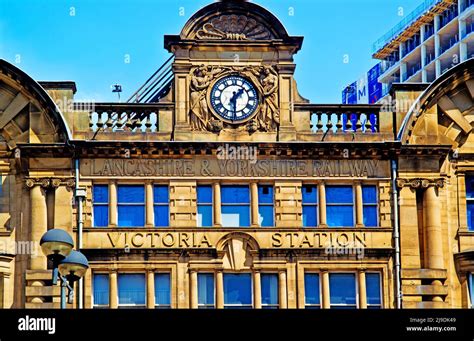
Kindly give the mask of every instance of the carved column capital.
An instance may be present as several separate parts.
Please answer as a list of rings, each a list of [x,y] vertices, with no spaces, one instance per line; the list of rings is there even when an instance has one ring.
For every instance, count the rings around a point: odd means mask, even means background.
[[[409,178],[411,179],[403,178],[398,178],[396,181],[397,187],[400,188],[406,187],[410,187],[414,189],[425,189],[429,187],[432,187],[443,188],[445,183],[445,179],[443,178]]]
[[[75,182],[74,178],[26,178],[25,181],[25,186],[29,189],[33,188],[33,187],[38,185],[45,189],[52,188],[56,188],[60,186],[65,186],[71,189],[75,188]]]

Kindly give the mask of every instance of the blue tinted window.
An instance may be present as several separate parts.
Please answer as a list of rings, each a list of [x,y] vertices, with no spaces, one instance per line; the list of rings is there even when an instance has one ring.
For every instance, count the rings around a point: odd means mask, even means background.
[[[259,204],[272,204],[273,206],[274,200],[273,191],[273,187],[268,185],[259,185],[258,188],[258,200]]]
[[[214,307],[214,274],[210,273],[198,273],[198,305],[201,307]]]
[[[303,215],[302,217],[303,223],[303,227],[313,227],[317,226],[317,209],[318,211],[317,202],[317,185],[306,185],[302,187],[302,202],[303,206],[302,211]]]
[[[306,273],[305,276],[305,283],[304,281],[305,289],[305,304],[308,305],[315,305],[319,306],[320,304],[320,293],[319,274],[313,273]]]
[[[128,305],[132,306],[137,305],[145,305],[145,297],[146,293],[145,284],[145,274],[118,274],[118,301],[119,305]]]
[[[258,198],[259,206],[258,204],[259,212],[259,222],[260,226],[265,227],[269,227],[274,226],[274,204],[273,187],[266,185],[258,185]]]
[[[154,203],[154,222],[156,227],[169,227],[169,189],[167,185],[156,185],[153,187]]]
[[[108,189],[108,185],[93,185],[93,227],[104,227],[108,226],[109,206],[108,207],[109,196]]]
[[[362,185],[363,203],[363,222],[365,226],[370,227],[374,227],[378,225],[377,216],[378,218],[377,202],[378,204],[377,193],[377,187],[373,185]]]
[[[122,227],[135,227],[144,226],[145,222],[145,197],[144,186],[138,185],[118,185],[118,225]]]
[[[352,186],[326,186],[326,202],[327,222],[328,226],[336,227],[343,226],[354,226],[353,194],[353,190]]]
[[[346,307],[356,308],[356,293],[355,274],[347,273],[333,273],[329,274],[330,284],[330,300],[331,308]]]
[[[279,294],[278,291],[278,274],[261,274],[261,293],[262,297],[261,298],[262,307],[267,308],[277,308],[279,300],[278,299]]]
[[[210,185],[199,185],[197,188],[197,203],[200,204],[212,204],[213,200],[212,199],[212,186]]]
[[[326,200],[327,204],[341,204],[345,203],[348,204],[352,204],[353,202],[353,187],[351,186],[326,186]]]
[[[222,223],[223,227],[246,227],[250,226],[250,205],[249,186],[222,186],[221,189],[222,205],[221,209],[222,217]]]
[[[466,175],[465,182],[466,189],[467,213],[467,220],[468,228],[470,231],[474,231],[474,176],[470,175]]]
[[[241,306],[252,307],[252,291],[251,274],[224,274],[224,303],[225,307],[237,307]]]
[[[169,203],[169,193],[168,186],[166,185],[156,185],[153,187],[154,203],[156,204],[160,203],[167,204]]]
[[[154,282],[155,290],[155,305],[159,307],[170,307],[171,301],[171,294],[170,273],[155,273],[155,284]]]
[[[197,227],[209,227],[213,226],[213,212],[212,205],[213,201],[212,194],[213,194],[212,190],[212,186],[208,185],[199,185],[197,188],[197,214],[198,212],[197,221]]]
[[[94,306],[109,306],[109,274],[94,274],[93,279],[93,290]]]
[[[221,186],[221,199],[223,204],[234,204],[238,203],[245,204],[250,204],[250,195],[248,186]]]
[[[380,274],[378,273],[366,273],[366,282],[367,300],[367,304],[370,305],[376,305],[381,306],[382,301],[381,300],[381,287]]]
[[[109,200],[108,185],[94,185],[93,188],[93,202],[96,203],[108,203]]]

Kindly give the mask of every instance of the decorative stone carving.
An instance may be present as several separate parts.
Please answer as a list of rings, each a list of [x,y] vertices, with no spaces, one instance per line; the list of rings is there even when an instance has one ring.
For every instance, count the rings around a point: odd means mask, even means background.
[[[206,65],[202,65],[192,70],[190,90],[190,114],[191,130],[196,131],[206,131],[217,132],[231,125],[222,122],[222,128],[214,122],[209,106],[207,97],[207,93],[213,81],[225,76],[233,74],[237,74],[247,78],[252,81],[261,97],[261,102],[254,117],[257,127],[252,123],[251,127],[247,126],[248,132],[259,130],[265,132],[269,132],[277,130],[280,121],[280,117],[278,95],[278,74],[274,66],[267,65],[261,66],[247,66],[243,67],[233,66],[223,66],[225,67]]]
[[[36,185],[38,185],[44,188],[56,188],[60,186],[65,186],[69,189],[73,189],[75,186],[75,179],[71,178],[29,178],[25,179],[25,186],[30,189],[34,187]]]
[[[233,232],[229,234],[219,241],[217,245],[217,249],[223,252],[223,265],[225,269],[230,269],[234,271],[238,271],[243,269],[247,269],[251,266],[253,259],[252,253],[256,252],[259,248],[257,242],[250,236],[244,233]]]
[[[227,14],[213,18],[210,22],[203,25],[202,28],[197,31],[196,36],[198,39],[205,40],[269,40],[274,38],[273,34],[263,25],[252,18],[243,15]]]
[[[431,179],[425,178],[416,178],[410,179],[398,178],[396,182],[398,188],[406,187],[410,187],[415,189],[424,188],[422,189],[427,188],[431,186],[436,186],[434,187],[440,188],[444,187],[444,181],[446,181],[442,178]]]

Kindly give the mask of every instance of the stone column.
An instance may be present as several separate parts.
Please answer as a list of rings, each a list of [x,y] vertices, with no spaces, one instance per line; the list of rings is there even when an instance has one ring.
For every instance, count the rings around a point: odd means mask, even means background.
[[[109,275],[109,291],[110,289],[109,296],[109,304],[111,309],[115,309],[118,308],[118,276],[116,271],[112,271]]]
[[[367,303],[366,282],[366,278],[365,269],[360,269],[358,272],[358,278],[359,298],[359,308],[362,309],[366,309],[367,307]]]
[[[400,251],[402,264],[404,268],[418,269],[421,267],[420,256],[420,248],[419,231],[417,214],[416,191],[408,186],[404,186],[399,190],[400,196],[399,203],[400,207],[399,211],[400,223]]]
[[[329,273],[327,269],[325,269],[321,271],[321,276],[322,284],[321,282],[322,288],[322,308],[325,309],[329,309],[330,307],[330,300],[329,279]]]
[[[117,198],[117,189],[116,182],[112,180],[109,184],[109,225],[110,227],[114,227],[118,226],[118,219]]]
[[[146,204],[146,217],[145,226],[148,227],[153,227],[154,225],[154,206],[153,185],[152,181],[147,181],[145,184],[145,188],[146,196],[145,200]]]
[[[364,226],[363,219],[363,203],[362,190],[362,186],[360,182],[355,182],[355,197],[356,217],[356,227],[362,227]]]
[[[154,272],[151,270],[147,270],[146,275],[147,280],[147,284],[146,288],[147,298],[146,302],[147,304],[147,308],[151,309],[155,308],[155,289]]]
[[[258,196],[258,186],[256,182],[252,182],[250,183],[251,197],[251,226],[254,227],[258,227],[259,225],[259,217]]]
[[[39,244],[43,234],[47,232],[47,216],[46,193],[40,184],[27,183],[27,186],[31,188],[30,193],[30,200],[31,214],[30,218],[31,222],[31,240]],[[35,270],[47,270],[47,259],[39,249],[36,256],[31,256],[30,261],[30,269]]]
[[[223,309],[224,307],[224,297],[223,278],[223,274],[222,270],[218,270],[216,276],[216,308],[219,309]]]
[[[321,227],[327,227],[326,206],[326,200],[325,183],[321,181],[318,185],[318,194],[319,220],[319,224],[317,224]]]
[[[190,270],[190,308],[193,309],[197,309],[198,307],[198,276],[197,271],[193,269],[194,270]]]
[[[221,193],[220,186],[219,182],[214,182],[213,185],[213,206],[214,226],[217,227],[222,227],[221,205]]]
[[[280,271],[279,274],[279,305],[280,309],[286,309],[287,307],[287,290],[286,275],[286,271]]]
[[[253,274],[254,290],[254,308],[257,309],[261,309],[262,305],[261,300],[261,278],[260,271],[258,270],[254,270]]]

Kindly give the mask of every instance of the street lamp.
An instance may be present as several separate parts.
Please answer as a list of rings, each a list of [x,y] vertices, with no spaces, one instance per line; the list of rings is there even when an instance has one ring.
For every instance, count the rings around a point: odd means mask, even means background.
[[[52,284],[56,286],[58,277],[61,279],[61,309],[66,309],[66,287],[68,290],[68,303],[72,303],[73,293],[73,283],[82,277],[83,277],[89,266],[87,259],[81,252],[73,250],[74,243],[72,238],[66,231],[59,229],[51,229],[44,234],[41,239],[40,244],[43,252],[49,260],[53,262]]]

